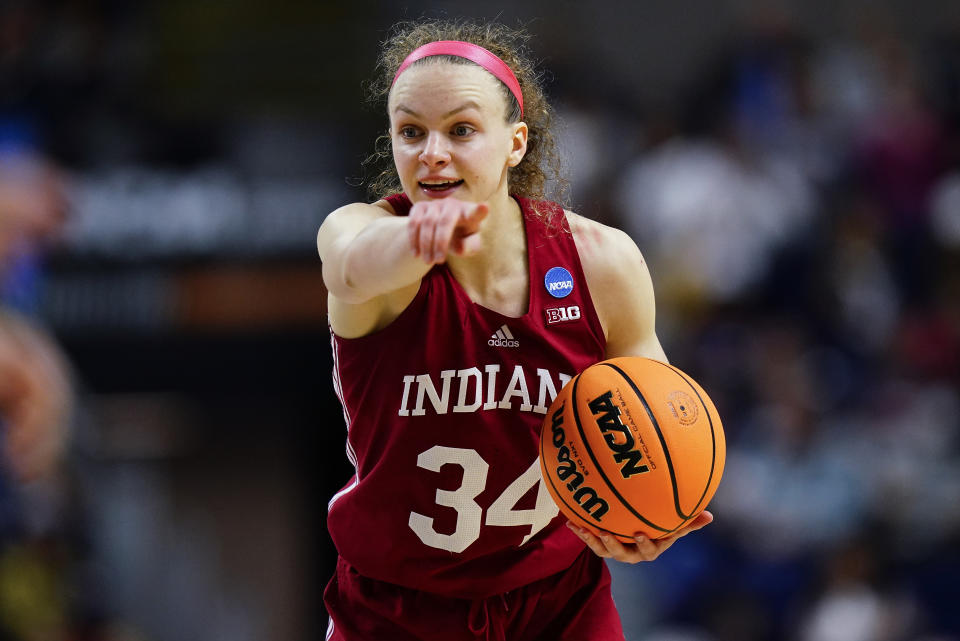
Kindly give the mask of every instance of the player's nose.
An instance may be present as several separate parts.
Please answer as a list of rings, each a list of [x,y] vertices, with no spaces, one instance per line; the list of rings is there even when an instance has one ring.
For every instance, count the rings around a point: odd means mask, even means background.
[[[450,154],[447,142],[446,137],[439,133],[435,132],[431,132],[426,137],[423,149],[420,155],[420,161],[429,166],[442,166],[450,161]]]

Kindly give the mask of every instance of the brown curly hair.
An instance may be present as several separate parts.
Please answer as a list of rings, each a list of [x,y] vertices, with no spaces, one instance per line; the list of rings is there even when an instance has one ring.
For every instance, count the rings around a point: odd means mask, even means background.
[[[528,127],[527,153],[518,165],[509,169],[509,193],[535,200],[546,200],[548,184],[553,199],[563,203],[568,190],[568,183],[561,173],[561,163],[552,129],[553,111],[547,101],[541,82],[541,75],[534,67],[526,47],[530,34],[520,29],[512,29],[497,23],[478,23],[464,20],[452,21],[431,20],[427,21],[403,21],[393,27],[391,36],[384,42],[377,66],[378,76],[368,87],[371,100],[386,102],[394,76],[402,61],[415,49],[427,43],[442,40],[458,40],[476,44],[494,53],[510,67],[520,84],[524,103],[524,121]],[[378,137],[375,151],[363,164],[368,165],[382,165],[383,169],[367,184],[370,197],[379,198],[402,190],[392,159],[389,134]],[[519,104],[506,86],[501,84],[506,103],[507,123],[520,122]],[[436,56],[437,59],[458,64],[475,64],[465,59],[451,56]],[[420,64],[429,58],[414,63]]]

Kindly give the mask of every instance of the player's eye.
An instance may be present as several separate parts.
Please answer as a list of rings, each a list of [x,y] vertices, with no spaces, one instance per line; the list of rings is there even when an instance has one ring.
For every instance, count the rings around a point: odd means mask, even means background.
[[[402,138],[416,138],[419,134],[419,130],[413,126],[407,125],[400,128],[398,132]]]
[[[472,127],[464,124],[458,124],[453,127],[452,132],[454,136],[460,137],[464,137],[469,135],[475,131]]]

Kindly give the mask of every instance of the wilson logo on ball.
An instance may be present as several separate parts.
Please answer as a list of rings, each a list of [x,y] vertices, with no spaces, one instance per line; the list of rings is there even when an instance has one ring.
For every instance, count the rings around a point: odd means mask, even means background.
[[[551,430],[552,442],[557,451],[556,456],[556,477],[561,481],[566,482],[565,488],[573,493],[572,498],[589,516],[599,522],[609,509],[608,503],[597,494],[596,490],[583,484],[585,479],[584,475],[577,469],[577,463],[571,457],[570,449],[566,443],[566,435],[563,428],[563,419],[564,405],[563,404],[553,413]]]
[[[621,465],[620,473],[623,478],[627,479],[634,475],[649,472],[649,467],[641,462],[643,458],[642,453],[635,448],[636,443],[630,431],[622,422],[620,416],[620,409],[612,402],[612,392],[608,391],[588,402],[589,407],[596,419],[597,424],[604,434],[604,439],[608,447],[614,454],[614,460]]]

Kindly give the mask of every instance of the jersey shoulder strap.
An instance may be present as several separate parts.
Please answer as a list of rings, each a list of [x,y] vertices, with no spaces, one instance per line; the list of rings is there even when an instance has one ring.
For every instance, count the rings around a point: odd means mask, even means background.
[[[389,195],[384,198],[392,207],[396,215],[401,216],[407,216],[412,206],[412,203],[409,198],[403,192]]]

